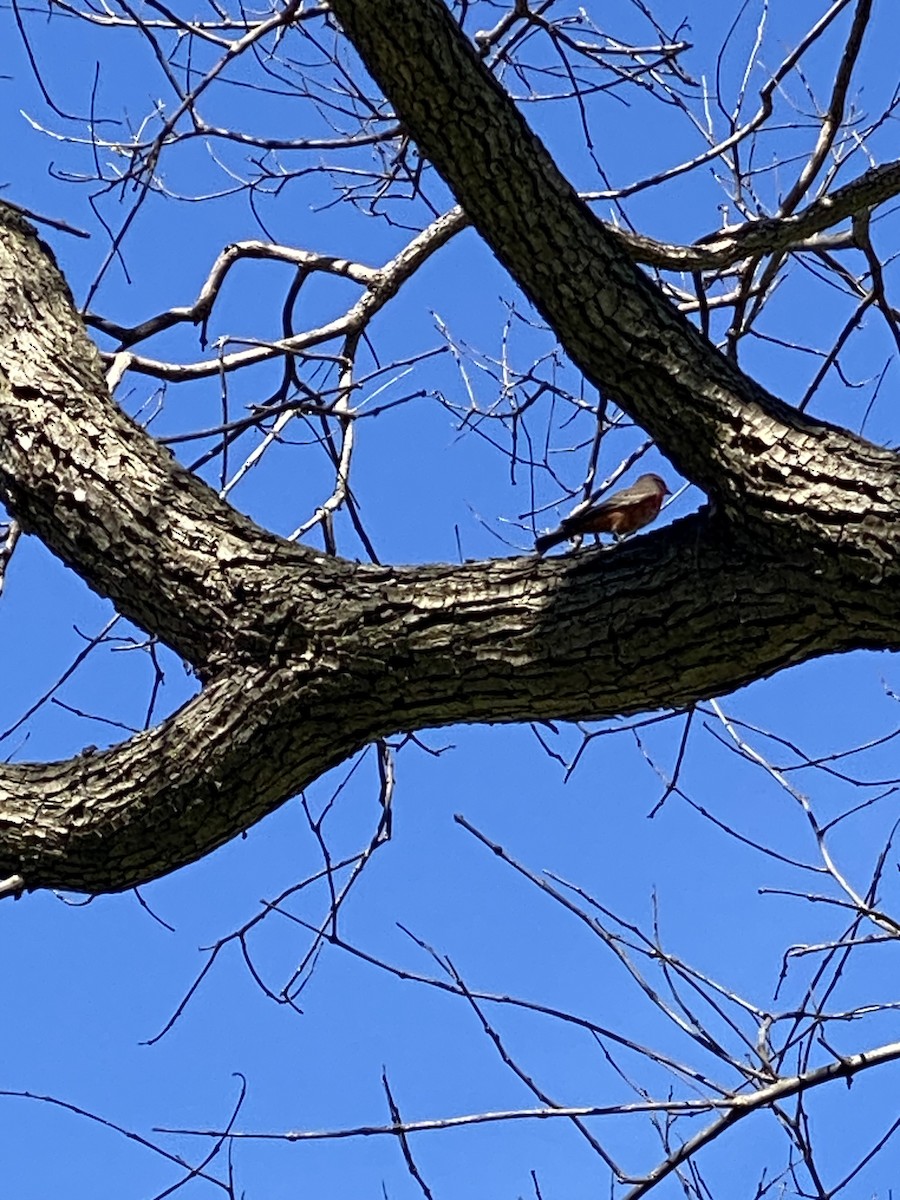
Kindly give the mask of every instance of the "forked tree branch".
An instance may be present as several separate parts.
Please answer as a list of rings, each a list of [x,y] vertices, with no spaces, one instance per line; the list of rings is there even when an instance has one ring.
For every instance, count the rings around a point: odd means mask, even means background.
[[[470,218],[552,324],[577,364],[642,423],[683,472],[714,496],[716,507],[609,553],[412,568],[379,568],[329,558],[276,538],[233,510],[117,409],[108,394],[100,366],[51,257],[19,218],[3,212],[0,242],[0,487],[15,517],[132,620],[182,653],[206,683],[201,694],[161,726],[117,748],[55,764],[0,768],[0,875],[22,875],[26,885],[106,892],[132,886],[199,857],[270,811],[328,768],[376,737],[452,723],[591,718],[692,703],[822,653],[899,644],[900,478],[897,455],[832,426],[805,418],[755,385],[671,309],[577,197],[437,0],[336,0],[332,5],[407,126],[453,187]]]

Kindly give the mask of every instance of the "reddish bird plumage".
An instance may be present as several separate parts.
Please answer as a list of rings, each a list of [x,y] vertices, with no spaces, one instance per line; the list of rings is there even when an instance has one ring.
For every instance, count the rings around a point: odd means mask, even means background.
[[[559,529],[537,538],[535,544],[539,554],[568,539],[588,533],[612,533],[617,540],[645,526],[655,519],[669,490],[665,482],[658,474],[650,473],[641,476],[631,485],[614,493],[600,503],[563,519]]]

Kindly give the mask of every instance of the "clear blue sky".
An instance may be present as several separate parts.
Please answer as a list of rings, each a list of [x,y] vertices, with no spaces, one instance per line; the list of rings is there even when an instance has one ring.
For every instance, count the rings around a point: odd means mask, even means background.
[[[154,1126],[222,1130],[246,1078],[247,1094],[236,1129],[277,1132],[389,1124],[382,1068],[407,1121],[540,1105],[503,1063],[466,1000],[394,977],[336,947],[324,947],[295,1010],[267,999],[231,942],[167,1036],[152,1045],[208,959],[205,949],[259,913],[259,905],[322,867],[299,801],[290,802],[243,837],[194,866],[144,888],[141,895],[82,899],[38,893],[0,906],[5,990],[0,1052],[0,1168],[8,1192],[19,1200],[154,1197],[181,1178],[174,1163],[82,1114],[91,1113],[198,1163],[209,1141],[153,1133]],[[563,1008],[733,1084],[736,1078],[661,1019],[602,941],[453,822],[459,812],[536,875],[548,870],[583,889],[620,919],[658,930],[665,948],[762,1010],[790,1010],[816,966],[800,958],[773,1000],[785,949],[839,937],[847,914],[803,895],[837,895],[833,883],[737,841],[675,794],[648,820],[677,755],[683,718],[646,729],[593,740],[569,779],[528,728],[456,728],[423,736],[440,757],[408,745],[398,757],[393,840],[377,851],[342,915],[342,936],[369,955],[414,973],[441,976],[435,961],[400,926],[449,959],[470,988]],[[382,561],[419,562],[506,554],[531,547],[529,478],[431,396],[436,389],[463,406],[466,389],[447,353],[396,379],[380,400],[422,390],[422,396],[360,425],[352,485]],[[481,405],[492,403],[497,385],[476,360],[500,356],[503,322],[514,303],[509,356],[521,368],[554,344],[483,244],[468,230],[443,249],[374,323],[371,340],[382,364],[442,345],[441,325],[474,352],[468,370]],[[109,245],[87,201],[97,186],[60,177],[92,172],[91,148],[57,140],[85,130],[47,110],[8,9],[0,18],[5,197],[90,231],[89,242],[45,230],[81,303]],[[414,1137],[415,1158],[436,1197],[534,1196],[533,1170],[545,1198],[608,1195],[609,1171],[567,1121],[509,1121]],[[892,655],[861,654],[811,663],[721,701],[727,714],[778,733],[814,756],[852,746],[900,727],[900,681]],[[125,323],[192,300],[218,250],[234,240],[264,236],[241,195],[190,203],[151,197],[122,245],[129,278],[113,263],[90,308]],[[114,614],[31,538],[17,549],[0,603],[4,664],[0,730],[11,729]],[[1,744],[10,760],[68,757],[88,744],[109,745],[143,724],[154,674],[141,634],[123,624],[54,695]],[[25,15],[45,83],[60,111],[86,115],[97,65],[97,111],[139,122],[156,98],[171,106],[157,66],[141,40],[67,19]],[[235,1185],[249,1196],[413,1197],[420,1194],[392,1137],[302,1143],[242,1142],[234,1148]],[[696,718],[678,783],[718,821],[789,858],[821,864],[800,803],[716,738],[712,716]],[[557,1104],[616,1104],[638,1098],[631,1084],[665,1097],[666,1076],[622,1051],[616,1071],[590,1033],[532,1012],[487,1005],[508,1052]],[[341,205],[326,208],[327,182],[313,174],[258,202],[273,238],[379,266],[411,236]],[[596,155],[619,186],[696,154],[703,145],[680,114],[634,93],[597,102]],[[825,1181],[832,1186],[895,1119],[897,1066],[822,1091],[810,1104]],[[230,496],[265,526],[287,535],[329,494],[332,475],[297,426],[297,444],[277,448]],[[685,243],[719,225],[721,193],[710,168],[634,198],[627,210],[640,232]],[[713,1145],[699,1161],[717,1200],[752,1196],[761,1171],[784,1167],[784,1139],[767,1113]],[[789,342],[828,347],[851,310],[845,297],[797,269],[774,299],[763,328]],[[216,312],[209,336],[277,337],[288,269],[242,264]],[[873,319],[842,360],[853,389],[832,374],[816,411],[857,428],[893,346]],[[334,858],[363,849],[378,824],[376,759],[370,751],[336,801],[324,829]],[[830,845],[845,875],[863,892],[897,814],[890,795],[838,828]],[[293,99],[232,88],[209,94],[207,120],[315,133],[308,110]],[[668,29],[688,18],[686,71],[713,84],[716,49],[740,5],[661,4]],[[272,913],[247,941],[255,970],[278,993],[304,958],[311,936],[301,925]],[[831,1011],[896,1000],[897,946],[857,954],[827,1006]],[[866,112],[878,113],[896,84],[896,14],[878,3],[858,77]],[[761,340],[744,344],[742,364],[788,401],[802,395],[820,360]],[[524,108],[580,188],[602,188],[581,143],[574,105]],[[774,0],[762,52],[748,83],[749,113],[766,74],[826,5]],[[221,413],[217,382],[167,390],[151,428],[161,436],[217,424]],[[618,1117],[590,1125],[612,1156],[637,1175],[663,1156],[647,1117]],[[167,187],[178,194],[220,191],[229,178],[200,141],[164,158]],[[808,96],[803,130],[759,143],[759,194],[769,204],[792,183],[796,163],[766,174],[767,162],[808,151],[816,135]],[[888,787],[859,791],[837,778],[803,771],[790,775],[824,821]],[[828,1032],[832,1050],[849,1053],[899,1038],[900,1017],[890,1012]],[[298,327],[340,314],[356,293],[349,283],[321,283],[299,307]],[[556,440],[560,478],[577,489],[593,424],[588,416]],[[821,103],[848,26],[846,13],[804,66]],[[885,1197],[896,1182],[897,1147],[889,1148],[842,1194]],[[735,95],[760,13],[751,8],[722,64],[725,94]],[[865,430],[870,438],[896,444],[893,365]],[[155,720],[174,710],[195,686],[174,656],[158,651],[167,677]],[[648,37],[634,7],[626,3],[587,7],[623,39]],[[231,381],[232,414],[274,388],[278,372],[266,368]],[[842,765],[867,780],[897,775],[895,742]],[[206,355],[192,330],[159,337],[147,351],[189,362]],[[292,914],[315,925],[327,911],[328,893],[316,883],[291,902]],[[133,374],[118,395],[133,414],[157,401],[155,381]],[[642,439],[628,429],[608,440],[598,477],[611,473]],[[309,790],[308,806],[318,814],[351,769],[349,763]],[[562,726],[546,740],[566,759],[577,752],[583,732]],[[881,160],[896,156],[895,120],[868,143]],[[128,211],[129,195],[101,199],[103,217],[116,229]],[[889,215],[873,229],[885,257],[896,239],[897,218]],[[879,894],[886,912],[898,901],[894,854]],[[338,518],[339,551],[364,557],[348,521]],[[537,504],[573,503],[540,474]],[[663,519],[691,512],[703,498],[688,488]],[[219,1195],[213,1183],[195,1179],[184,1196]],[[218,146],[219,161],[234,169],[246,152]],[[780,764],[797,762],[790,751],[756,740]],[[869,165],[858,153],[839,177],[846,182]],[[556,379],[577,392],[577,375],[561,361]],[[416,228],[427,218],[423,206],[409,205],[404,218]],[[653,451],[641,463],[677,479]],[[83,1110],[78,1114],[16,1092],[45,1096]],[[451,200],[436,181],[428,193],[441,209]],[[233,453],[235,466],[255,445],[250,433]],[[200,453],[193,442],[177,451],[186,463]],[[674,1181],[653,1196],[682,1194]]]

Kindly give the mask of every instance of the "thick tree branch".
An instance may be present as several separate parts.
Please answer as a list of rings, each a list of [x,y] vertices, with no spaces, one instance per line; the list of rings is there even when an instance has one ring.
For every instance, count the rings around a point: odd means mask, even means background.
[[[0,493],[26,531],[37,533],[47,546],[130,619],[163,640],[204,673],[219,659],[270,651],[281,636],[296,637],[296,611],[287,620],[284,605],[297,594],[301,563],[320,558],[312,550],[292,545],[263,531],[224,502],[119,410],[109,396],[97,351],[89,340],[53,258],[22,219],[0,205]],[[240,602],[258,597],[264,578],[269,616],[253,626],[233,624],[233,612]],[[340,563],[320,562],[319,577],[342,572]]]
[[[592,718],[688,704],[819,654],[863,646],[900,645],[900,592],[842,576],[839,564],[777,562],[748,543],[739,545],[702,514],[613,550],[542,561],[532,558],[425,568],[357,568],[324,614],[307,613],[310,641],[279,665],[234,667],[162,725],[106,752],[85,754],[67,762],[0,766],[0,876],[20,874],[28,887],[53,886],[86,891],[116,891],[156,877],[205,854],[262,817],[327,770],[378,736],[456,723]],[[234,618],[246,621],[255,606],[243,603]]]
[[[634,261],[674,271],[713,270],[727,267],[753,255],[771,255],[799,249],[817,249],[816,237],[840,223],[867,212],[897,195],[900,190],[900,162],[895,161],[874,167],[834,191],[819,197],[795,214],[760,218],[717,230],[699,239],[693,246],[679,246],[659,242],[651,238],[621,230],[608,229],[612,236],[620,241]]]
[[[162,726],[111,750],[61,763],[0,768],[0,875],[21,875],[27,885],[102,891],[128,887],[197,858],[270,811],[325,770],[376,737],[453,723],[589,718],[690,704],[816,655],[864,646],[895,647],[900,641],[899,539],[900,489],[895,455],[830,426],[807,420],[754,386],[669,308],[573,193],[434,0],[334,1],[410,127],[457,189],[469,215],[559,331],[577,362],[633,411],[684,470],[722,500],[713,516],[703,513],[608,553],[417,568],[365,567],[320,556],[260,530],[185,471],[110,401],[99,364],[51,258],[19,217],[0,213],[0,488],[15,517],[132,619],[180,651],[208,681],[202,693]]]
[[[435,220],[386,265],[376,268],[287,246],[251,241],[229,245],[221,252],[193,304],[168,309],[133,326],[124,326],[98,314],[87,313],[85,323],[119,342],[121,371],[130,370],[176,383],[232,372],[285,353],[297,353],[356,330],[388,301],[424,261],[470,224],[465,212],[458,205]],[[123,350],[180,324],[207,321],[233,264],[245,258],[276,260],[354,280],[367,291],[342,318],[322,327],[305,331],[270,345],[217,354],[206,359],[185,363],[156,360]],[[820,236],[844,221],[864,215],[900,192],[900,161],[876,166],[842,187],[815,200],[797,214],[761,218],[713,231],[690,246],[664,242],[604,223],[605,231],[632,261],[670,271],[720,270],[752,257],[857,245],[853,230]]]
[[[334,0],[332,7],[374,78],[382,87],[423,154],[433,162],[482,236],[555,330],[572,359],[592,381],[639,421],[681,471],[715,497],[735,520],[763,523],[774,533],[784,514],[772,508],[769,490],[773,469],[787,489],[795,489],[803,507],[826,504],[831,481],[806,471],[804,463],[824,452],[837,464],[848,445],[863,445],[858,438],[807,418],[769,394],[724,358],[686,319],[678,315],[579,199],[517,109],[465,39],[441,0],[386,0],[374,6],[362,0]],[[871,474],[880,493],[897,489],[897,464],[894,454],[867,446]],[[864,512],[851,507],[842,518],[862,523]],[[812,537],[815,521],[803,530]]]

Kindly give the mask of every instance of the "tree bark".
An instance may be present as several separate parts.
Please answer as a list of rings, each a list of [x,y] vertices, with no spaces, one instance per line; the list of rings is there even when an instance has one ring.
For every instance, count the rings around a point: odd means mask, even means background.
[[[437,168],[478,231],[559,337],[573,361],[595,385],[632,415],[684,475],[714,497],[733,520],[762,525],[761,536],[776,536],[780,527],[828,541],[864,531],[872,501],[900,502],[896,456],[848,432],[807,417],[771,395],[724,357],[670,304],[579,197],[460,30],[441,0],[393,0],[373,5],[363,0],[337,0],[331,6],[370,73],[388,97],[423,156]],[[855,480],[859,460],[865,460],[867,483],[862,496]],[[850,447],[854,465],[845,476],[839,464]],[[772,503],[772,485],[782,490],[788,504]]]
[[[194,860],[250,825],[376,736],[455,723],[595,718],[691,704],[817,655],[862,647],[895,648],[900,642],[900,590],[897,579],[900,478],[897,455],[845,431],[801,415],[745,377],[669,306],[579,200],[437,0],[333,0],[332,8],[414,139],[450,184],[475,226],[551,323],[577,365],[649,430],[682,472],[710,492],[712,508],[616,548],[543,561],[534,557],[466,564],[390,568],[351,564],[281,540],[231,509],[119,410],[108,395],[99,360],[48,251],[22,219],[0,208],[0,486],[5,503],[24,525],[130,619],[180,652],[205,682],[201,693],[162,725],[110,750],[59,763],[0,766],[0,876],[20,874],[27,885],[97,892],[126,889]]]

